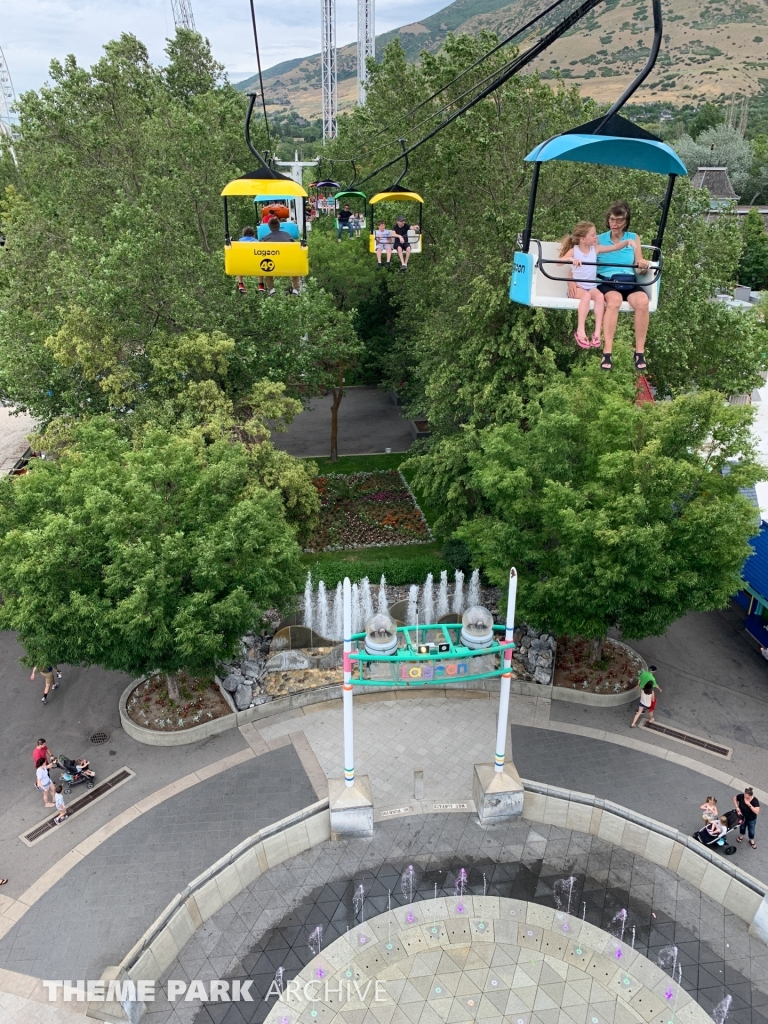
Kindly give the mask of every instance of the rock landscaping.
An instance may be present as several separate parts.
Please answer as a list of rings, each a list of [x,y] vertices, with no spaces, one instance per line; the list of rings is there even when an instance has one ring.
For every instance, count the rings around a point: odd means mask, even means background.
[[[532,681],[544,685],[552,685],[558,643],[552,635],[542,633],[526,625],[515,629],[514,638],[517,646],[513,654],[513,666],[516,677],[528,681]]]

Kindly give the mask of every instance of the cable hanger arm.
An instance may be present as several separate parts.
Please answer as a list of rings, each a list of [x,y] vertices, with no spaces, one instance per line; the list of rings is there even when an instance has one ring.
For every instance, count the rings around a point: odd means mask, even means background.
[[[405,150],[402,154],[374,170],[359,183],[361,185],[406,157],[497,89],[531,62],[580,20],[605,0],[585,0],[580,6],[540,40],[511,63],[507,70],[479,94],[426,135]]]

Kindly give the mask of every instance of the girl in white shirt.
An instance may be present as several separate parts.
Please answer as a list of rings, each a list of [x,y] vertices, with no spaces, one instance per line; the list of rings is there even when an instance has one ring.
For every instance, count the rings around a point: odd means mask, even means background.
[[[53,794],[53,789],[52,782],[48,773],[46,759],[41,757],[36,764],[36,780],[37,788],[43,793],[45,806],[50,807],[54,807]]]
[[[598,290],[597,269],[597,254],[624,248],[633,244],[625,241],[610,245],[599,245],[595,225],[591,222],[582,221],[577,224],[571,233],[563,239],[559,259],[573,262],[571,274],[573,283],[568,288],[569,297],[579,299],[578,316],[578,325],[573,337],[581,348],[600,347],[601,343],[600,337],[605,306],[604,294]],[[590,339],[587,338],[585,327],[591,301],[594,305],[595,330]]]
[[[379,266],[383,266],[381,256],[384,251],[386,254],[386,262],[389,266],[392,253],[392,232],[386,228],[386,224],[383,221],[378,224],[378,228],[374,231],[375,252]]]

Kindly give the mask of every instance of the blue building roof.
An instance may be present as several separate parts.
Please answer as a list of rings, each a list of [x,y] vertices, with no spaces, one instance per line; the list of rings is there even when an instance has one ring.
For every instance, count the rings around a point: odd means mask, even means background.
[[[762,522],[758,534],[749,541],[754,550],[754,554],[747,558],[742,571],[742,578],[751,587],[753,591],[768,603],[768,524]]]

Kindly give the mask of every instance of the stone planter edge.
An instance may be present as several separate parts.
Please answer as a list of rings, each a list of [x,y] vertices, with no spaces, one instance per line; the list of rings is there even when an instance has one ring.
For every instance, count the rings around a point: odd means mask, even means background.
[[[122,693],[119,702],[119,712],[122,727],[127,734],[137,741],[147,745],[162,746],[181,746],[201,740],[236,727],[238,713],[230,696],[221,685],[221,681],[215,676],[216,682],[232,713],[185,730],[162,732],[141,727],[131,719],[127,712],[127,702],[130,695],[147,677],[143,676],[134,679]]]
[[[639,699],[640,690],[638,686],[619,694],[597,694],[575,690],[552,684],[551,689],[551,699],[600,707],[610,707],[628,704]],[[639,652],[620,641],[610,638],[613,643],[621,647],[641,661],[641,671],[648,671],[648,665],[642,657]]]
[[[119,708],[122,727],[134,739],[147,745],[166,746],[186,745],[230,729],[276,716],[290,711],[342,699],[342,683],[287,695],[191,728],[172,732],[161,732],[140,727],[128,716],[126,708],[128,698],[133,689],[141,683],[145,676],[132,681],[120,697]],[[493,679],[464,682],[458,680],[448,685],[434,686],[354,686],[354,696],[359,697],[378,695],[379,699],[404,699],[427,696],[463,698],[465,694],[488,699],[499,692],[500,684],[498,679]],[[514,678],[511,682],[511,693],[551,699],[553,687]]]

